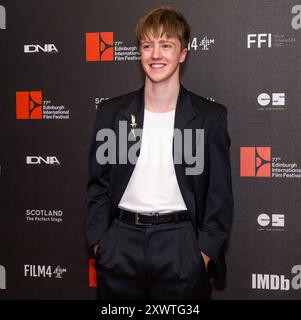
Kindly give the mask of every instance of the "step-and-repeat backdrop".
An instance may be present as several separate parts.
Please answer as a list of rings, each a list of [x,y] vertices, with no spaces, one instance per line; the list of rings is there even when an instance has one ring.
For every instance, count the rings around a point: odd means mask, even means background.
[[[133,30],[138,18],[159,5],[167,4],[183,12],[192,27],[189,57],[182,71],[182,82],[186,87],[203,96],[223,104],[228,108],[229,128],[232,141],[231,154],[235,208],[232,232],[227,248],[228,277],[225,283],[216,284],[213,295],[217,299],[301,299],[301,147],[301,89],[301,0],[193,0],[183,1],[93,0],[87,1],[59,0],[0,0],[0,70],[1,84],[0,107],[0,197],[0,299],[96,299],[94,260],[88,256],[84,230],[84,196],[88,175],[88,151],[97,107],[104,100],[139,88],[144,83]]]

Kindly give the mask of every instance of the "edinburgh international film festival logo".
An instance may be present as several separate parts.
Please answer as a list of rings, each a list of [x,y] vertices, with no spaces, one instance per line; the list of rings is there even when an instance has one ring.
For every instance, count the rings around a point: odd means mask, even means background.
[[[301,178],[301,170],[296,162],[284,162],[281,157],[272,156],[271,147],[240,147],[240,176],[243,177],[273,178]]]
[[[117,61],[124,62],[135,61],[140,60],[140,54],[137,45],[127,45],[122,41],[114,41],[114,32],[92,32],[90,33],[86,33],[86,62],[105,61]]]
[[[69,120],[69,110],[63,105],[57,105],[53,104],[51,100],[43,100],[43,96],[42,91],[17,91],[16,94],[16,119],[21,120],[27,119],[28,120]]]

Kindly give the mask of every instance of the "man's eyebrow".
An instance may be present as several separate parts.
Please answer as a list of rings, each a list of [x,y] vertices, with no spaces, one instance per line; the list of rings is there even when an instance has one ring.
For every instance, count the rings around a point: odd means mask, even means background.
[[[173,44],[175,43],[173,41],[168,39],[163,39],[165,40],[161,39],[163,40],[159,40],[159,43],[164,43],[169,42]],[[141,40],[141,43],[152,43],[155,41],[149,40]]]

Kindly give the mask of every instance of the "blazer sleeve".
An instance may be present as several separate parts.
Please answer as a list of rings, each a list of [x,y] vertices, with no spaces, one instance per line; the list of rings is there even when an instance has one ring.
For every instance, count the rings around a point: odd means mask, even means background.
[[[203,221],[198,234],[199,248],[213,260],[213,264],[217,262],[225,241],[228,237],[231,228],[233,207],[233,201],[231,175],[230,157],[229,153],[230,143],[227,127],[227,111],[224,107],[215,123],[208,138],[209,162],[209,180],[208,189],[206,197]]]
[[[89,155],[89,178],[86,190],[85,202],[86,206],[86,214],[85,218],[86,234],[89,250],[100,241],[108,227],[109,223],[110,205],[110,166],[108,163],[104,164],[98,164],[96,157],[97,148],[103,143],[95,140],[98,131],[106,127],[105,125],[103,112],[101,106],[99,106],[97,112],[92,138]]]

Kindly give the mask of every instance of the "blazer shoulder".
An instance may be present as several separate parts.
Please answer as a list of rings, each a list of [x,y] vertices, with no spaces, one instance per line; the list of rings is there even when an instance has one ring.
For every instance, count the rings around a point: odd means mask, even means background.
[[[107,99],[103,101],[99,104],[98,108],[101,108],[104,113],[109,113],[113,112],[118,111],[129,104],[131,100],[135,98],[139,92],[139,90],[135,90],[137,91],[134,91]]]
[[[198,115],[203,117],[204,118],[219,118],[223,113],[227,113],[227,109],[224,105],[214,101],[208,99],[195,93],[188,91],[192,104],[196,111]]]

